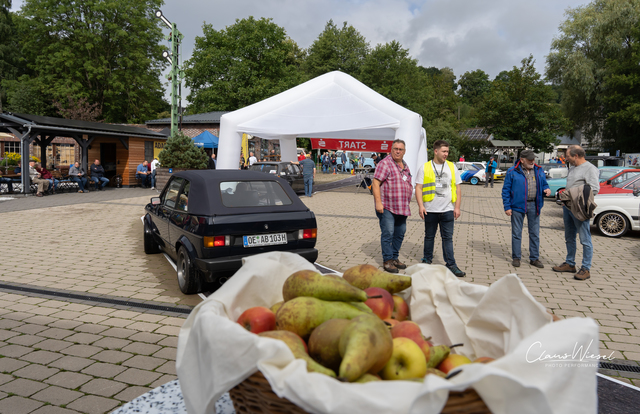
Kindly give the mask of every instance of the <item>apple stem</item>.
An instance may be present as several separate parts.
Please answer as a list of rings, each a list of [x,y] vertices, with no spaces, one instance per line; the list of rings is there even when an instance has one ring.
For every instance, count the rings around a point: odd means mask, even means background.
[[[454,344],[449,347],[451,349],[457,347],[463,346],[465,344],[461,343],[457,343],[459,344]]]
[[[367,296],[368,299],[372,299],[381,298],[384,296],[380,295],[376,295],[374,296]]]

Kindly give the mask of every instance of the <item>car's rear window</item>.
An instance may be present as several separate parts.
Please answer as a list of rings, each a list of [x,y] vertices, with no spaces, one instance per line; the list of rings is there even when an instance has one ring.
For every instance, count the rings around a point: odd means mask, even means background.
[[[291,199],[281,185],[275,181],[228,181],[220,183],[220,189],[222,202],[225,207],[260,207],[264,206],[289,205],[293,203]]]

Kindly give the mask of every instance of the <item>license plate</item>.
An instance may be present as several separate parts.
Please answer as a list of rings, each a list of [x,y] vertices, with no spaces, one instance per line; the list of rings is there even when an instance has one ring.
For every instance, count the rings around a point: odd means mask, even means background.
[[[243,236],[243,242],[245,248],[250,247],[254,247],[274,245],[285,244],[287,243],[287,233],[278,233],[276,234],[267,234],[259,235]]]

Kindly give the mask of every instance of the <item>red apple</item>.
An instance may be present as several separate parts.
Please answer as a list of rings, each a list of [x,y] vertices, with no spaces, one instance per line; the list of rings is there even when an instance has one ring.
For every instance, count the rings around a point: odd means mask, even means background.
[[[408,319],[409,315],[409,307],[405,300],[401,296],[393,295],[392,298],[394,302],[394,307],[391,318],[400,321],[404,321]]]
[[[388,326],[392,327],[398,324],[399,322],[398,320],[389,318],[387,319],[382,320],[389,325]]]
[[[380,319],[387,319],[391,318],[394,306],[394,302],[392,297],[390,293],[384,289],[376,287],[371,287],[364,290],[369,297],[380,296],[372,299],[368,299],[365,303]]]
[[[438,365],[437,368],[438,369],[446,374],[447,374],[454,369],[462,365],[469,364],[471,363],[471,360],[465,356],[456,354],[450,354],[447,358]]]
[[[429,360],[430,356],[431,342],[426,340],[422,334],[419,326],[415,322],[409,321],[402,321],[397,324],[391,328],[391,334],[393,338],[404,337],[410,339],[416,343],[420,348],[423,352],[427,361]]]
[[[275,330],[275,321],[276,323],[275,315],[269,308],[263,307],[253,307],[244,311],[236,321],[249,331],[256,334],[267,331]]]

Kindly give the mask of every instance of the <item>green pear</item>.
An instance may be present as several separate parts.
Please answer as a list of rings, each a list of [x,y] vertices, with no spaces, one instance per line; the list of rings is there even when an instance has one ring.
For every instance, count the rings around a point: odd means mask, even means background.
[[[363,290],[372,287],[377,287],[382,288],[393,294],[406,289],[411,286],[411,277],[389,273],[380,270],[374,266],[366,264],[352,267],[345,271],[343,275],[344,279],[354,286]]]
[[[309,354],[312,358],[321,364],[335,371],[339,369],[342,358],[339,351],[339,344],[342,334],[351,321],[347,319],[331,319],[323,323],[313,330],[308,340]]]
[[[393,348],[393,340],[387,326],[375,315],[365,314],[353,318],[350,324],[346,328],[340,339],[339,348],[342,359],[339,370],[339,380],[353,382],[366,373],[377,373],[385,366],[392,354]]]
[[[285,301],[280,301],[271,306],[270,310],[275,314],[277,313],[277,312],[284,302]]]
[[[340,318],[343,319],[351,319],[367,313],[345,302],[331,301],[326,301],[311,297],[305,297],[301,296],[287,301],[281,306],[276,315],[276,329],[290,331],[295,333],[306,340],[314,329],[327,320]]]
[[[380,377],[376,375],[368,373],[365,373],[365,374],[356,380],[355,383],[365,383],[370,382],[381,381]]]
[[[428,368],[435,368],[443,361],[449,356],[451,349],[455,347],[461,346],[464,344],[456,344],[451,346],[443,345],[432,346],[430,349],[430,354],[429,359],[427,363]]]
[[[335,378],[336,376],[335,372],[323,366],[315,361],[306,353],[304,340],[297,335],[288,331],[266,331],[258,334],[259,336],[282,340],[287,345],[292,352],[295,358],[305,360],[307,363],[307,372],[315,372],[327,375]]]
[[[300,296],[311,297],[328,301],[363,302],[368,299],[367,294],[361,289],[357,288],[338,276],[334,277],[330,277],[324,276],[317,272],[309,270],[302,270],[294,273],[286,280],[283,286],[283,299],[287,301]]]

